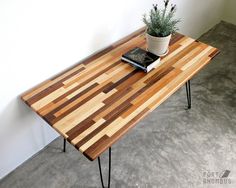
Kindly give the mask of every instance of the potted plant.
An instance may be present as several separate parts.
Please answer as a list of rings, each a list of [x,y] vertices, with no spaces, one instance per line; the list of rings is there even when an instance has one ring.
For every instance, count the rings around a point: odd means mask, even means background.
[[[177,25],[180,21],[179,19],[174,19],[174,17],[176,10],[176,5],[171,4],[170,8],[169,5],[169,0],[164,0],[164,9],[162,10],[158,8],[157,4],[153,5],[153,7],[150,11],[149,16],[145,15],[144,14],[143,21],[147,27],[146,30],[147,50],[159,56],[162,56],[167,54],[168,52],[168,48],[171,37],[172,34],[178,30]]]

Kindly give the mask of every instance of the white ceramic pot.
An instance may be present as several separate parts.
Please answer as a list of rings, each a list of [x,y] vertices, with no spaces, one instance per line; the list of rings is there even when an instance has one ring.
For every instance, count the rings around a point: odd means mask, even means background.
[[[152,36],[147,33],[146,34],[147,46],[147,50],[159,56],[162,56],[169,52],[168,51],[169,44],[171,37],[171,33],[169,36],[163,37],[156,37]]]

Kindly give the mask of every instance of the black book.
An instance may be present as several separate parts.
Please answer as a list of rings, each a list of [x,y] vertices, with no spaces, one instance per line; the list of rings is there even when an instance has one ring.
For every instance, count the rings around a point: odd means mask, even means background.
[[[133,65],[136,67],[140,68],[146,72],[148,72],[157,66],[160,62],[160,57],[150,52],[144,50],[138,47],[135,48],[129,51],[123,55],[122,55],[121,59],[124,61]]]

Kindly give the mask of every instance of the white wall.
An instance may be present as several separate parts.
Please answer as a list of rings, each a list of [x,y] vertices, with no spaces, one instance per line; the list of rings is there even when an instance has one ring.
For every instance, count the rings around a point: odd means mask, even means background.
[[[225,3],[226,4],[225,7],[223,16],[223,20],[225,21],[236,25],[236,0],[226,0]]]
[[[148,11],[152,4],[156,2],[152,0],[128,0],[105,0],[93,1],[89,0],[85,1],[72,0],[68,1],[64,0],[23,0],[19,1],[15,0],[0,0],[0,83],[1,87],[0,98],[0,177],[3,177],[13,170],[18,166],[45,146],[58,136],[54,131],[18,99],[19,94],[62,70],[87,56],[143,26],[141,19],[144,12]],[[221,14],[222,10],[223,0],[178,0],[178,12],[177,16],[181,18],[180,31],[193,37],[198,37],[204,32],[220,21]]]

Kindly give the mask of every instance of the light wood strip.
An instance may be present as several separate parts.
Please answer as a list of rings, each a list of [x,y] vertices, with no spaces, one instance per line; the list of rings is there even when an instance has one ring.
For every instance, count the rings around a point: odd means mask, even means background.
[[[46,105],[53,101],[56,98],[60,96],[68,91],[73,88],[77,86],[79,84],[75,83],[72,85],[70,85],[72,86],[66,89],[62,87],[51,93],[45,97],[33,104],[32,105],[32,109],[33,107],[36,111],[41,109],[42,108]]]
[[[82,64],[80,64],[73,68],[74,69],[69,70],[63,74],[53,80],[47,80],[38,86],[30,90],[21,97],[25,100],[27,100],[32,97],[44,90],[56,83],[65,78],[71,74],[77,71],[81,68],[85,66]]]
[[[79,135],[74,139],[70,142],[75,145],[77,143],[80,141],[96,129],[103,123],[106,121],[103,119],[99,119],[98,122],[97,120],[95,124],[94,124]]]
[[[66,106],[62,109],[58,111],[55,114],[54,113],[55,117],[57,117],[64,113],[69,109],[73,107],[73,106],[77,104],[81,101],[82,101],[87,98],[87,97],[91,95],[95,92],[103,87],[109,83],[110,83],[110,80],[106,80],[106,81],[94,88],[89,91],[85,94],[78,98],[76,98],[78,99],[72,102],[68,105]]]
[[[208,47],[202,51],[202,52],[195,56],[192,60],[188,62],[182,67],[181,66],[181,70],[183,70],[183,71],[190,67],[191,66],[198,61],[207,54],[209,55],[214,49],[210,46]]]
[[[112,91],[106,94],[102,93],[101,93],[94,98],[89,101],[83,105],[83,107],[78,108],[60,121],[53,125],[53,127],[60,129],[64,133],[68,132],[71,129],[77,124],[81,122],[81,121],[85,119],[90,115],[95,112],[105,104],[101,101],[105,99],[116,92],[116,90],[114,90]]]
[[[53,127],[59,130],[61,130],[62,133],[65,133],[72,128],[77,124],[94,112],[103,106],[105,105],[100,101],[105,98],[103,97],[107,94],[101,93],[95,98],[94,98],[88,102],[83,105],[83,108],[81,108],[77,109],[58,122],[53,125]]]
[[[185,64],[192,59],[197,55],[198,55],[200,51],[201,51],[206,47],[208,46],[202,45],[200,44],[199,46],[192,50],[187,54],[175,63],[174,63],[173,67],[181,69],[180,68]]]
[[[109,129],[109,125],[108,127],[104,129],[98,133],[91,139],[79,148],[81,152],[83,152],[87,149],[92,145],[106,134]],[[112,126],[114,124],[115,125],[117,125],[121,122],[123,122],[122,120],[124,119],[120,117],[118,118],[112,122]],[[113,128],[114,127],[116,126],[113,126]],[[111,125],[110,126],[111,128]]]
[[[40,115],[44,116],[49,113],[53,110],[67,101],[67,98],[65,98],[56,103],[50,102],[50,103],[46,105],[38,111]]]
[[[180,43],[181,46],[175,50],[170,54],[169,55],[164,57],[162,60],[163,64],[164,63],[176,55],[180,52],[185,48],[190,45],[190,44],[194,42],[194,39],[188,38],[186,39]]]

